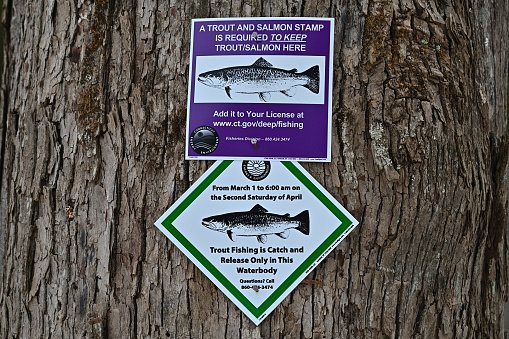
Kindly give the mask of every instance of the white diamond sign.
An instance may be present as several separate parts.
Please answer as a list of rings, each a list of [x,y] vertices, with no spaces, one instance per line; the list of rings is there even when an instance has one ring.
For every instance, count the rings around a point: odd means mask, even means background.
[[[257,325],[324,259],[326,255],[336,247],[358,223],[333,197],[296,162],[276,162],[249,160],[245,161],[218,161],[154,224],[181,250]]]

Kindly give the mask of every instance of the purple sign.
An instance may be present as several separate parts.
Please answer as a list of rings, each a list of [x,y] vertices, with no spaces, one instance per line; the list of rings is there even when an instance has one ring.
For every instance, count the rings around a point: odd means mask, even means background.
[[[332,100],[333,19],[319,18],[233,18],[229,19],[197,19],[192,21],[192,31],[188,101],[186,159],[264,159],[330,162],[330,152]]]

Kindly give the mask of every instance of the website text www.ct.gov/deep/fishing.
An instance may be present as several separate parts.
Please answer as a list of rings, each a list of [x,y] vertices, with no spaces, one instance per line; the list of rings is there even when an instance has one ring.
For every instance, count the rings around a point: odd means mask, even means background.
[[[297,128],[302,130],[304,126],[304,122],[285,121],[281,121],[281,120],[269,122],[265,121],[257,120],[259,121],[214,121],[213,124],[214,127],[231,127],[248,128],[252,127],[265,128]]]

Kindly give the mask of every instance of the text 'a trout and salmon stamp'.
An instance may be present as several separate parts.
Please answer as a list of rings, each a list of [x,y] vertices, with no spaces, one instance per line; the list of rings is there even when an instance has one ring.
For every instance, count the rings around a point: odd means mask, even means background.
[[[228,19],[196,19],[192,21],[192,31],[188,99],[186,159],[213,159],[217,160],[246,159],[330,162],[332,107],[332,66],[334,21],[327,18],[232,18]],[[218,143],[204,151],[191,141],[193,131],[207,125],[218,133]]]
[[[257,325],[332,251],[358,223],[331,195],[296,162],[251,160],[237,161],[216,161],[216,163],[154,224]]]

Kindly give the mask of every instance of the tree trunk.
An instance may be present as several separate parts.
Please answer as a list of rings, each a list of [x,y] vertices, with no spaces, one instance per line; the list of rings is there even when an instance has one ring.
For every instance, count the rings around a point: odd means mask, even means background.
[[[503,305],[507,295],[508,267],[506,230],[507,197],[504,177],[508,154],[508,87],[509,5],[507,1],[335,1],[219,1],[75,0],[6,1],[3,14],[5,33],[1,120],[0,285],[0,338],[159,338],[435,338],[500,338],[503,334]],[[212,163],[184,160],[186,108],[191,18],[235,16],[313,16],[335,18],[332,162],[303,164],[361,223],[309,276],[326,285],[300,284],[260,326],[256,327],[152,224]]]

